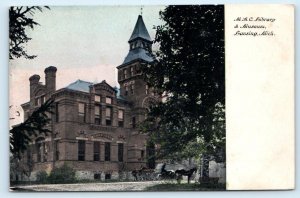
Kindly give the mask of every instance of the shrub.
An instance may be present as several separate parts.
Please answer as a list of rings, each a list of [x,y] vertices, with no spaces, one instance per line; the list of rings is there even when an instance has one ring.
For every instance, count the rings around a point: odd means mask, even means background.
[[[47,176],[48,176],[47,172],[43,170],[44,171],[39,171],[36,176],[37,177],[36,181],[38,182],[36,183],[47,183]]]
[[[75,174],[75,170],[70,167],[66,164],[64,164],[64,165],[58,168],[54,168],[51,172],[48,178],[48,182],[54,184],[68,183],[72,183],[76,182]]]

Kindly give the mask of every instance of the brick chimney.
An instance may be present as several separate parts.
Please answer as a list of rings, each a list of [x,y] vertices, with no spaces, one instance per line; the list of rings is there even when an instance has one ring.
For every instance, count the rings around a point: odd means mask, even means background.
[[[39,75],[35,74],[33,75],[29,78],[30,84],[30,98],[34,97],[33,92],[35,90],[39,83],[40,77]]]
[[[47,93],[51,93],[55,91],[56,89],[56,74],[57,68],[53,66],[50,66],[46,68],[44,72],[45,72],[45,83],[46,91]]]

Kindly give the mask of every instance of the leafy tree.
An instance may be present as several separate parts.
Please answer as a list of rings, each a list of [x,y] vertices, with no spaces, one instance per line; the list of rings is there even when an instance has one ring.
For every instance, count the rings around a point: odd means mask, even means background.
[[[142,126],[142,130],[147,131],[154,142],[159,144],[159,148],[158,157],[168,157],[173,158],[177,155],[188,156],[192,155],[197,156],[200,151],[207,160],[208,155],[216,156],[225,146],[225,76],[224,53],[224,6],[207,5],[203,6],[195,5],[189,5],[187,6],[168,6],[160,15],[161,19],[165,21],[165,24],[157,27],[155,42],[159,44],[160,48],[156,53],[156,61],[152,64],[143,66],[142,69],[146,82],[155,89],[160,91],[164,98],[163,101],[157,103],[152,106],[146,120]],[[204,163],[204,176],[208,176],[208,164]]]
[[[25,7],[20,6],[22,7],[10,7],[9,12],[9,39],[10,37],[9,46],[9,57],[10,59],[19,58],[23,56],[27,59],[32,59],[36,57],[36,55],[28,55],[26,51],[24,46],[28,41],[32,39],[33,38],[28,37],[26,33],[26,28],[34,29],[35,25],[40,25],[32,18],[34,14],[38,11],[42,12],[43,8],[39,6]],[[45,8],[50,9],[47,5]]]
[[[33,137],[37,137],[39,135],[46,135],[51,132],[46,126],[50,122],[50,118],[48,117],[47,113],[52,113],[51,108],[54,101],[50,99],[51,100],[48,100],[37,109],[29,116],[27,120],[20,124],[12,127],[10,131],[10,151],[14,156],[14,157],[19,159],[21,158],[21,154],[26,150]]]

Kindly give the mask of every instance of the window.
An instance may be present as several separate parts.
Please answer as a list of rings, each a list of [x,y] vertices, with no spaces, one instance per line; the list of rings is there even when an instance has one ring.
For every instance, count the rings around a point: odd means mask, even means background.
[[[130,68],[131,77],[134,76],[134,69],[135,68],[131,67]]]
[[[132,128],[136,128],[136,118],[134,117],[132,117]]]
[[[44,104],[46,100],[45,96],[41,96],[41,103]]]
[[[45,159],[45,142],[41,142],[45,140],[42,138],[38,138],[36,141],[37,157],[37,162],[43,162]]]
[[[123,73],[124,79],[128,78],[127,77],[127,70],[125,69],[124,68]]]
[[[129,95],[128,94],[128,86],[125,85],[125,96]]]
[[[96,180],[100,180],[101,178],[101,174],[99,173],[95,173],[94,176],[95,181]]]
[[[99,95],[95,95],[95,102],[99,102],[100,104],[101,100],[101,96]]]
[[[101,109],[100,105],[95,105],[95,124],[100,125],[101,121],[101,112],[100,107]]]
[[[134,84],[130,85],[130,90],[131,94],[134,94],[134,85],[132,85]]]
[[[57,140],[56,139],[54,143],[55,145],[55,159],[58,160],[59,160],[59,141]]]
[[[112,108],[110,107],[106,107],[106,125],[110,126],[112,122]]]
[[[123,127],[124,125],[124,110],[118,110],[118,125],[119,127]]]
[[[55,121],[58,122],[59,122],[59,107],[58,109],[59,105],[57,102],[55,105]]]
[[[123,158],[124,144],[122,143],[118,143],[118,160],[119,162],[123,162]]]
[[[111,145],[109,142],[105,142],[105,161],[110,161],[110,157]]]
[[[149,88],[147,84],[145,88],[145,93],[148,94],[149,92]]]
[[[112,98],[110,97],[106,97],[106,103],[108,104],[112,104]]]
[[[78,161],[85,161],[85,140],[79,140],[78,143]]]
[[[95,140],[94,145],[94,161],[100,161],[100,142],[96,142]]]
[[[110,179],[111,179],[111,174],[105,174],[105,180]]]
[[[85,122],[85,104],[83,103],[79,103],[78,108],[78,110],[79,122]]]
[[[32,163],[33,159],[32,161],[32,153],[30,147],[28,147],[27,150],[27,161],[28,163]]]
[[[41,104],[41,98],[39,97],[37,98],[35,98],[35,106],[40,106]]]
[[[148,142],[147,146],[146,147],[146,152],[147,164],[148,168],[152,169],[155,168],[155,146],[153,142]]]
[[[143,150],[141,150],[141,160],[144,160],[145,155],[145,151]]]

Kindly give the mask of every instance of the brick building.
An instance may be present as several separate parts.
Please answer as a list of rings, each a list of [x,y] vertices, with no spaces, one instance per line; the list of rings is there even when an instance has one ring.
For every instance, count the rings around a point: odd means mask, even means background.
[[[80,80],[78,80],[61,89],[56,90],[56,72],[59,72],[56,67],[50,66],[45,69],[45,86],[39,82],[40,76],[34,75],[29,78],[30,84],[30,101],[22,105],[24,112],[24,119],[43,103],[51,97],[54,101],[54,113],[51,117],[51,122],[48,127],[51,129],[52,133],[47,136],[40,136],[34,140],[27,151],[24,155],[27,160],[33,160],[34,164],[32,174],[33,180],[37,172],[45,170],[49,173],[52,169],[66,163],[76,170],[77,177],[84,179],[115,179],[130,178],[129,172],[134,169],[144,167],[154,168],[155,162],[146,158],[153,154],[154,147],[147,144],[147,136],[138,132],[138,124],[144,120],[147,107],[154,100],[159,100],[157,95],[147,85],[143,80],[140,69],[141,64],[149,64],[154,60],[151,54],[152,42],[141,16],[139,16],[132,34],[129,40],[129,52],[121,65],[117,66],[118,72],[118,80],[120,88],[110,86],[105,80],[96,84]]]

